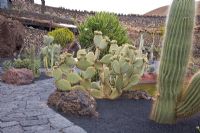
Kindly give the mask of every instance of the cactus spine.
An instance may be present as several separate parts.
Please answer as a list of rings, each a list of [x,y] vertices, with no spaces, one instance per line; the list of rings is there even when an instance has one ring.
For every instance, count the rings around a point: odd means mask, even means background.
[[[158,85],[157,89],[158,93],[156,100],[154,102],[151,114],[151,119],[157,122],[167,124],[171,124],[176,122],[176,118],[189,116],[196,112],[200,109],[200,73],[196,74],[193,78],[186,91],[182,89],[184,87],[183,84],[190,53],[192,44],[192,36],[194,24],[195,10],[195,0],[173,0],[168,18],[167,26],[164,41],[164,45],[162,51],[160,66],[159,70]]]

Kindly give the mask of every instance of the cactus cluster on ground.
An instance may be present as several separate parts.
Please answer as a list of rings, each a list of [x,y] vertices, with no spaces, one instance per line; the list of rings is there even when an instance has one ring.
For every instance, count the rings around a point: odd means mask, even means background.
[[[95,31],[95,35],[93,40],[96,48],[95,53],[91,52],[87,52],[86,49],[82,49],[77,52],[77,61],[74,59],[72,54],[66,52],[60,55],[60,59],[56,66],[54,67],[53,71],[53,75],[56,81],[55,82],[58,90],[63,91],[74,90],[72,89],[81,88],[87,91],[96,98],[103,98],[114,99],[120,96],[122,92],[127,90],[132,89],[133,86],[139,82],[140,78],[143,73],[147,60],[146,55],[143,55],[140,50],[138,50],[133,46],[129,44],[125,44],[121,46],[117,46],[117,41],[113,40],[111,42],[107,36],[103,36],[100,31]],[[99,58],[101,51],[108,47],[110,45],[109,49],[109,53],[105,55],[100,59]],[[96,74],[99,76],[99,81],[93,82],[92,79]],[[75,66],[79,70],[73,70]]]
[[[36,46],[32,45],[31,46],[28,50],[25,57],[21,57],[21,55],[17,58],[13,60],[7,60],[3,62],[3,69],[6,71],[12,68],[16,68],[19,69],[24,68],[28,69],[32,71],[35,78],[39,77],[40,75],[40,61],[37,57],[35,51],[35,47]]]
[[[55,63],[58,59],[61,51],[61,46],[58,44],[54,44],[53,42],[54,38],[51,36],[49,36],[45,35],[44,38],[43,42],[45,45],[46,46],[41,49],[41,55],[43,62],[43,66],[44,66],[46,70],[46,74],[49,76],[52,76],[52,69],[55,64]]]
[[[168,18],[165,36],[163,44],[164,44],[162,51],[161,61],[160,64],[158,80],[157,97],[154,103],[151,115],[151,119],[157,122],[166,124],[170,124],[176,122],[177,118],[181,118],[190,116],[199,111],[200,109],[200,73],[195,74],[187,87],[184,86],[184,81],[192,45],[192,37],[194,24],[195,12],[195,0],[173,0]]]

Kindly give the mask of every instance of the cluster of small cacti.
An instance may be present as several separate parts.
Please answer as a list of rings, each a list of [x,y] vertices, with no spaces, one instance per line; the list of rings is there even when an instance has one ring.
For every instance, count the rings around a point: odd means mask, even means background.
[[[10,69],[11,68],[20,68],[18,69],[22,68],[26,68],[33,71],[35,77],[38,77],[40,74],[40,69],[39,71],[40,67],[40,60],[34,59],[34,64],[33,61],[30,61],[32,60],[27,58],[23,59],[17,58],[19,59],[12,60],[14,61],[8,60],[6,60],[3,64],[3,69],[6,70]]]
[[[110,41],[108,37],[102,35],[102,33],[98,31],[95,31],[94,42],[96,49],[95,53],[92,52],[88,52],[84,49],[79,50],[77,54],[77,61],[73,58],[72,54],[66,53],[61,54],[59,63],[57,64],[57,68],[54,68],[53,74],[55,78],[57,89],[63,91],[70,90],[76,88],[80,88],[85,89],[90,92],[90,94],[96,98],[103,98],[114,99],[120,96],[122,92],[127,90],[132,89],[133,86],[139,82],[140,78],[143,73],[147,60],[146,55],[143,55],[140,50],[137,50],[134,46],[127,44],[118,47],[116,40]],[[110,44],[109,54],[104,55],[100,60],[99,58],[100,54],[102,50],[106,49]],[[92,78],[94,77],[96,73],[99,75],[99,82],[92,82]],[[75,73],[74,68],[75,65],[80,71]]]
[[[188,86],[184,86],[184,81],[192,45],[192,36],[194,24],[195,12],[195,0],[173,0],[170,11],[165,34],[164,43],[159,70],[157,94],[157,97],[154,103],[151,115],[151,119],[157,122],[170,124],[176,122],[177,118],[187,117],[194,114],[200,110],[200,73],[195,74]]]
[[[43,62],[43,65],[46,69],[46,74],[49,76],[53,75],[51,73],[52,69],[55,64],[55,63],[58,59],[61,51],[61,46],[56,44],[53,44],[53,42],[54,38],[51,36],[46,36],[45,34],[43,42],[46,46],[41,49],[41,54]]]

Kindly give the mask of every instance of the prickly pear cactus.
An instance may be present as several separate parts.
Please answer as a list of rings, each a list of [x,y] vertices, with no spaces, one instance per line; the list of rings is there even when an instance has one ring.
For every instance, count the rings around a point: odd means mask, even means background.
[[[110,41],[108,37],[102,35],[101,31],[95,31],[94,43],[96,47],[95,53],[91,52],[88,52],[84,49],[79,50],[77,53],[77,61],[75,61],[71,54],[65,53],[61,55],[61,60],[57,65],[57,69],[56,67],[53,73],[56,80],[56,85],[59,90],[64,91],[79,88],[85,89],[90,92],[90,94],[96,98],[103,98],[114,99],[121,96],[122,92],[126,90],[132,89],[133,86],[138,83],[140,78],[143,73],[147,60],[146,55],[141,54],[141,51],[136,49],[135,47],[129,44],[125,44],[118,48],[117,41]],[[101,52],[109,46],[110,44],[109,54],[104,55],[100,60],[99,58]],[[99,77],[99,81],[93,82],[92,83],[92,79],[97,73]],[[79,70],[79,72],[74,71],[75,65]]]
[[[197,73],[192,79],[189,84],[187,88],[184,88],[183,84],[186,73],[186,69],[188,64],[192,43],[192,36],[194,24],[195,8],[195,0],[173,0],[168,18],[167,26],[166,30],[165,37],[163,44],[164,44],[162,51],[161,61],[160,64],[158,81],[158,85],[157,89],[158,93],[157,97],[154,103],[151,115],[151,119],[159,123],[170,124],[175,123],[177,118],[186,117],[190,116],[199,111],[200,109],[200,73]]]
[[[130,90],[135,85],[139,82],[140,78],[143,73],[147,59],[145,55],[141,55],[141,51],[136,51],[135,47],[129,44],[125,44],[120,47],[118,47],[117,42],[113,40],[110,45],[109,54],[105,55],[97,62],[101,64],[101,67],[97,69],[99,74],[100,80],[100,82],[93,82],[92,85],[91,89],[89,90],[92,95],[97,98],[102,98],[115,99],[121,96],[122,92],[125,91]]]
[[[96,73],[96,69],[91,65],[94,65],[94,62],[91,61],[92,59],[91,53],[86,54],[86,52],[83,48],[82,50],[79,50],[77,54],[78,59],[77,61],[74,59],[72,54],[66,52],[60,55],[60,59],[59,60],[56,64],[56,66],[54,66],[52,74],[55,79],[55,83],[58,90],[61,91],[67,91],[72,90],[78,88],[80,89],[89,88],[91,83],[91,79]],[[80,70],[79,71],[75,70],[75,68]]]

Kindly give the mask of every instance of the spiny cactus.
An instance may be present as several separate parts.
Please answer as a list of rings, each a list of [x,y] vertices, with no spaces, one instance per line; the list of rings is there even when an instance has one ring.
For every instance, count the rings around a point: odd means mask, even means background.
[[[139,47],[140,55],[142,55],[142,51],[144,47],[144,37],[143,39],[144,34],[142,33],[140,37],[140,42]]]
[[[45,34],[43,42],[46,45],[43,49],[42,47],[41,53],[44,67],[46,68],[46,72],[48,76],[52,76],[51,70],[55,64],[55,63],[58,59],[59,55],[61,51],[61,46],[56,44],[54,44],[52,43],[54,39],[54,38],[50,36],[46,36]]]
[[[115,99],[120,96],[121,96],[122,92],[125,91],[132,89],[132,87],[138,83],[142,74],[143,74],[144,68],[147,61],[145,55],[139,56],[141,55],[141,51],[136,51],[136,49],[133,45],[125,44],[120,47],[119,48],[116,41],[111,41],[111,45],[109,50],[109,54],[105,55],[98,61],[101,65],[98,69],[100,80],[100,82],[93,82],[91,85],[91,89],[89,89],[90,93],[95,97],[98,98],[102,98]]]
[[[36,53],[35,52],[36,50],[34,45],[31,45],[30,50],[30,64],[29,62],[30,66],[31,71],[32,70],[34,77],[39,77],[40,75],[40,69],[39,71],[40,67],[40,62],[37,58],[36,60]]]
[[[90,62],[89,58],[86,57],[89,53],[86,55],[86,51],[83,49],[84,50],[79,50],[77,54],[78,60],[76,63],[75,59],[74,59],[72,54],[66,52],[60,55],[60,59],[57,63],[57,65],[53,70],[53,76],[55,79],[55,83],[58,90],[62,91],[66,91],[78,88],[86,88],[90,87],[91,82],[91,78],[95,75],[96,71],[94,67],[91,65],[94,65],[94,63]],[[74,67],[75,66],[77,66],[80,70],[80,72],[75,72]],[[90,57],[91,59],[91,56]]]
[[[62,56],[64,61],[60,61],[57,69],[53,72],[56,80],[56,84],[58,89],[63,91],[64,90],[68,90],[76,88],[81,88],[86,90],[90,92],[93,97],[98,98],[103,98],[114,99],[120,96],[124,90],[132,89],[133,85],[137,84],[140,78],[143,73],[146,62],[146,56],[144,55],[141,56],[141,51],[136,51],[136,49],[133,45],[125,44],[118,48],[117,41],[112,41],[110,42],[109,38],[105,36],[103,37],[101,32],[95,31],[94,43],[96,47],[95,55],[93,52],[88,52],[84,49],[79,50],[77,53],[77,57],[78,61],[74,63],[74,60],[71,54],[67,53],[63,56]],[[100,53],[105,49],[106,49],[109,44],[111,45],[109,50],[109,54],[104,55],[100,60]],[[94,77],[97,72],[100,80],[100,81],[96,82],[92,82],[92,78]],[[75,65],[80,71],[79,73],[73,72],[73,68]]]
[[[194,24],[195,10],[195,0],[173,0],[168,18],[168,19],[162,52],[159,72],[158,83],[158,89],[157,87],[158,94],[156,99],[154,103],[151,115],[151,119],[157,122],[166,124],[170,124],[176,122],[177,117],[178,118],[191,116],[192,115],[200,110],[200,73],[195,74],[187,88],[184,85],[184,77],[186,74],[186,69],[188,64],[192,43],[192,36]]]

